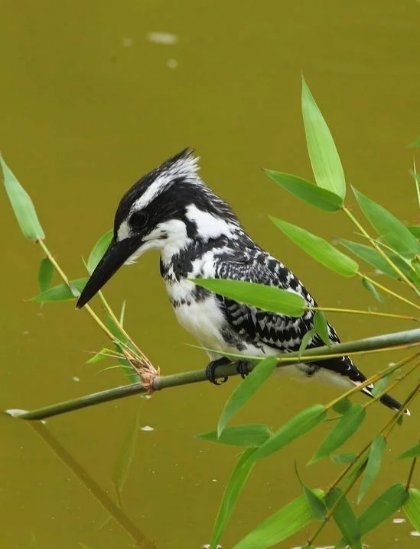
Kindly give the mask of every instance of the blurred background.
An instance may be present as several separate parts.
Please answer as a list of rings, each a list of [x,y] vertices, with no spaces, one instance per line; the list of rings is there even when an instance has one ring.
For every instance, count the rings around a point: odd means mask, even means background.
[[[299,251],[271,225],[266,214],[273,214],[328,238],[353,236],[353,228],[340,214],[326,214],[301,204],[264,176],[263,168],[277,169],[312,179],[299,107],[302,71],[334,135],[349,182],[408,222],[418,223],[414,185],[409,174],[415,151],[408,146],[420,133],[419,3],[414,0],[372,2],[335,0],[196,1],[128,0],[109,2],[3,0],[1,4],[0,47],[2,75],[0,140],[1,152],[34,201],[50,247],[71,278],[83,276],[82,256],[86,258],[95,240],[111,226],[119,198],[138,177],[188,145],[201,156],[201,175],[216,192],[231,203],[253,238],[292,268],[323,306],[378,307],[357,280],[339,279]],[[107,497],[115,501],[114,479],[118,474],[118,459],[138,414],[137,447],[122,495],[122,513],[138,528],[137,546],[163,548],[196,548],[208,543],[218,504],[238,451],[197,440],[195,434],[214,429],[224,402],[238,381],[233,380],[219,388],[204,384],[165,391],[149,400],[133,397],[48,420],[46,430],[70,453],[90,480],[82,482],[52,448],[30,424],[0,416],[1,441],[0,473],[1,547],[12,548],[136,547],[127,527],[117,523],[102,505]],[[2,283],[0,408],[32,408],[126,383],[123,372],[84,362],[107,342],[87,315],[71,303],[41,306],[27,300],[37,293],[37,270],[42,251],[22,238],[4,192],[0,199],[2,239]],[[208,358],[176,323],[159,276],[158,256],[151,252],[136,266],[121,270],[104,291],[117,310],[127,298],[127,326],[134,339],[164,374],[204,367]],[[324,460],[311,468],[303,467],[322,437],[322,428],[260,464],[247,486],[223,541],[223,547],[230,547],[265,517],[301,491],[292,467],[295,459],[309,484],[326,487],[340,469]],[[332,387],[281,378],[272,379],[236,419],[240,422],[267,422],[274,430],[293,414],[316,401],[327,402],[339,393]],[[407,464],[394,459],[418,434],[418,415],[396,432],[386,458],[387,466],[367,501],[406,475]],[[402,323],[341,316],[331,318],[343,340],[407,328]],[[391,522],[368,536],[370,547],[419,547],[409,524]],[[360,446],[371,431],[389,418],[389,410],[375,405],[359,437]],[[369,375],[399,356],[360,357],[360,368]],[[339,536],[332,525],[319,540],[320,545],[334,544]],[[303,544],[312,527],[281,546],[287,548]],[[411,387],[405,383],[395,396],[403,397]],[[403,310],[388,301],[383,310]]]

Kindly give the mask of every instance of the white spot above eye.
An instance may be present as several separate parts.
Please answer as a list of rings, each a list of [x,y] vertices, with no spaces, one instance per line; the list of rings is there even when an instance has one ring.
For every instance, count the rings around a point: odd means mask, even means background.
[[[228,223],[221,218],[215,216],[208,212],[202,211],[193,204],[190,204],[186,209],[187,213],[186,216],[188,219],[196,224],[198,232],[202,238],[207,239],[216,238],[222,235],[232,237],[232,232]]]

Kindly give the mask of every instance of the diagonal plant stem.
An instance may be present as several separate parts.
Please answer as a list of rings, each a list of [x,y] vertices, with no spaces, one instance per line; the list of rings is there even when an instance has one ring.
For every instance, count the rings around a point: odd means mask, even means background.
[[[415,286],[389,257],[369,234],[353,214],[348,208],[343,205],[342,209],[355,225],[361,232],[369,241],[376,250],[387,262],[407,285],[419,296],[419,291]]]

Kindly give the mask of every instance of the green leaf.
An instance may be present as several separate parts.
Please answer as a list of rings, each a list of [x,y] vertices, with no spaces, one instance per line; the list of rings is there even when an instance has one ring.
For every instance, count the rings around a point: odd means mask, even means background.
[[[398,279],[398,275],[392,267],[388,263],[379,253],[378,251],[366,245],[344,239],[340,239],[340,243],[357,256],[370,265],[381,272],[394,279]]]
[[[353,435],[360,426],[364,419],[366,414],[365,409],[359,404],[353,404],[342,416],[338,422],[324,440],[309,462],[310,464],[314,463],[323,457],[328,455],[337,449]]]
[[[398,458],[398,459],[402,459],[418,457],[420,456],[420,442],[419,442],[401,454]]]
[[[390,382],[390,373],[386,374],[388,375],[385,375],[375,383],[373,388],[371,392],[374,397],[376,397],[384,393],[388,386]]]
[[[352,508],[339,488],[333,488],[326,496],[326,501],[327,505],[330,510],[334,507],[333,513],[333,517],[346,543],[353,549],[362,549],[361,536],[357,519],[354,514]]]
[[[310,523],[312,519],[312,511],[305,497],[301,496],[280,509],[267,518],[243,538],[239,543],[234,546],[234,549],[264,549],[280,543],[302,529]],[[317,496],[322,497],[324,493],[320,490],[315,491]]]
[[[299,354],[302,354],[306,349],[308,345],[316,334],[317,333],[315,329],[316,328],[312,328],[306,332],[302,338],[299,348]]]
[[[420,225],[412,225],[407,227],[412,234],[418,239],[420,239]]]
[[[53,265],[48,257],[44,257],[40,263],[38,275],[38,285],[41,292],[46,291],[50,287],[54,270],[54,266]]]
[[[7,165],[0,154],[0,162],[2,167],[5,187],[7,193],[16,217],[23,234],[27,238],[35,241],[44,239],[45,235],[39,221],[32,201],[29,195],[21,185]]]
[[[252,459],[255,449],[249,448],[241,455],[233,471],[225,489],[219,509],[216,518],[211,538],[210,547],[216,547],[219,540],[230,519],[238,499],[255,463]]]
[[[363,213],[385,243],[402,256],[412,260],[420,251],[420,244],[405,225],[398,220],[395,216],[383,207],[372,200],[360,192],[353,188],[357,201]]]
[[[312,429],[320,423],[324,421],[326,417],[326,407],[320,404],[315,405],[305,409],[291,419],[276,432],[263,445],[258,448],[253,456],[253,460],[259,460],[279,450]]]
[[[358,271],[358,265],[355,261],[338,250],[327,241],[297,226],[276,218],[271,217],[271,221],[289,238],[298,246],[316,260],[333,271],[341,275],[350,277],[356,275]]]
[[[416,531],[420,532],[420,490],[413,488],[408,488],[408,497],[403,506],[403,510],[413,526],[416,530]]]
[[[357,458],[356,454],[352,453],[346,453],[342,454],[330,455],[330,458],[334,463],[339,464],[345,464],[354,463]]]
[[[87,363],[85,364],[94,364],[103,360],[111,356],[111,357],[115,358],[115,351],[112,350],[107,348],[103,348],[93,356],[85,362]]]
[[[302,77],[302,111],[308,151],[315,179],[318,186],[328,190],[344,199],[346,194],[346,185],[345,178],[340,158],[330,131],[304,79]]]
[[[113,230],[109,230],[100,237],[94,246],[89,256],[87,263],[87,269],[90,274],[93,272],[99,262],[102,258],[110,243],[113,237]]]
[[[305,497],[310,508],[312,512],[313,518],[320,520],[324,519],[327,511],[325,503],[322,497],[319,497],[317,491],[312,489],[305,484],[302,480],[299,474],[296,463],[295,464],[295,469],[296,475],[303,490]]]
[[[361,280],[363,287],[369,291],[371,293],[375,300],[382,303],[384,299],[375,286],[375,285],[371,283],[371,281],[365,278],[362,278]]]
[[[228,422],[237,412],[254,394],[271,375],[276,368],[277,360],[275,357],[267,357],[256,365],[249,375],[236,387],[226,402],[218,423],[217,430],[218,436],[220,436]]]
[[[352,404],[349,398],[345,397],[346,398],[340,398],[333,406],[333,410],[342,415],[348,411],[351,408]]]
[[[409,144],[409,147],[413,148],[417,148],[420,147],[420,137],[418,138],[417,138],[412,142]]]
[[[326,189],[317,186],[297,176],[271,170],[265,170],[267,175],[286,190],[296,197],[311,205],[315,206],[325,211],[333,212],[338,210],[342,207],[343,201],[340,196]]]
[[[83,289],[87,282],[87,277],[84,278],[76,279],[70,282],[72,290],[65,284],[61,284],[50,288],[42,292],[36,296],[30,300],[39,303],[56,302],[72,300],[78,297]]]
[[[133,462],[139,432],[140,410],[139,408],[135,416],[127,430],[115,463],[112,477],[120,508],[122,506],[122,502],[121,497],[123,488],[127,480],[131,466]]]
[[[302,296],[294,292],[280,289],[276,287],[236,280],[208,279],[191,279],[195,284],[215,293],[225,296],[238,302],[243,303],[265,310],[286,315],[298,317],[302,315],[306,304]]]
[[[256,448],[262,445],[272,434],[270,430],[266,425],[260,424],[250,424],[246,425],[242,425],[225,428],[219,437],[217,431],[213,431],[199,434],[198,438],[209,442],[226,444],[235,446]]]
[[[390,487],[375,500],[359,517],[359,526],[361,534],[364,535],[379,525],[400,509],[406,501],[408,497],[408,493],[404,486],[400,484],[396,484]]]
[[[383,456],[386,448],[386,439],[381,435],[377,435],[372,442],[370,446],[367,464],[363,474],[360,486],[357,503],[360,503],[369,488],[377,476],[380,470]]]
[[[315,330],[318,335],[321,339],[324,344],[331,347],[331,341],[329,337],[329,333],[327,320],[325,314],[321,311],[316,311],[313,318],[313,322]]]

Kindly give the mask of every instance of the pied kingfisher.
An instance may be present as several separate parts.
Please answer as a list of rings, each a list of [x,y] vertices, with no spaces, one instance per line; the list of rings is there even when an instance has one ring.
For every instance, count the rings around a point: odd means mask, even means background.
[[[113,240],[92,274],[77,303],[79,308],[86,304],[122,265],[132,263],[148,249],[160,249],[160,271],[177,318],[181,325],[195,336],[202,345],[209,349],[254,356],[278,355],[299,349],[303,337],[313,326],[314,311],[310,310],[300,317],[275,314],[242,304],[213,293],[194,284],[190,278],[218,278],[240,280],[273,286],[295,292],[302,296],[310,307],[316,306],[316,302],[296,276],[286,266],[260,247],[247,235],[230,206],[215,194],[198,175],[198,159],[190,149],[186,149],[143,177],[123,196],[115,215]],[[321,373],[348,386],[360,384],[366,379],[348,356],[286,367],[287,370],[302,373],[309,378]],[[231,362],[228,358],[209,352],[212,360],[206,369],[208,379],[217,384],[217,366]],[[394,410],[402,406],[388,394],[380,398],[382,403]],[[332,344],[340,341],[333,327],[328,324],[329,336]],[[307,347],[317,347],[323,344],[319,336],[314,334]],[[238,370],[243,376],[247,373],[245,361],[239,361]],[[372,396],[372,385],[362,389],[365,394]]]

